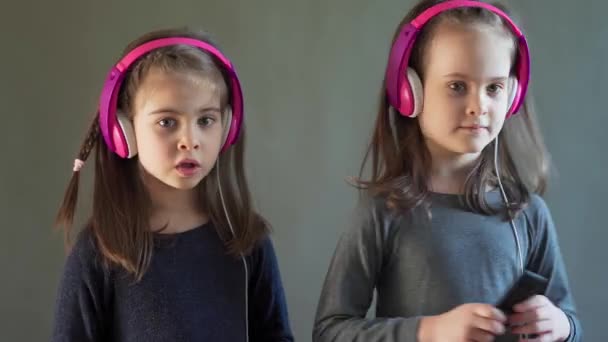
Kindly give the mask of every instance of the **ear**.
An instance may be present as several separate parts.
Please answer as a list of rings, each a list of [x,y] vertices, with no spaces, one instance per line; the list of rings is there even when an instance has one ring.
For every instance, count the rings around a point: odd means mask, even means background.
[[[117,148],[117,152],[121,157],[126,158],[130,158],[134,157],[137,153],[137,147],[135,135],[133,125],[131,120],[128,115],[120,111],[116,112],[117,121],[120,125],[121,133],[124,139],[117,139],[114,136],[114,141]],[[124,144],[120,140],[124,140]]]

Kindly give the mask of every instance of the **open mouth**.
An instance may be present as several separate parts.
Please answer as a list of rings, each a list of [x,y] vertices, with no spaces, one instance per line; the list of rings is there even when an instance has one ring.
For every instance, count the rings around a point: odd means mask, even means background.
[[[195,174],[200,168],[200,164],[198,162],[191,160],[184,160],[177,164],[176,168],[179,173],[184,176],[191,176]]]
[[[177,165],[178,168],[191,169],[199,167],[198,164],[189,162],[185,162],[187,163],[181,163]]]

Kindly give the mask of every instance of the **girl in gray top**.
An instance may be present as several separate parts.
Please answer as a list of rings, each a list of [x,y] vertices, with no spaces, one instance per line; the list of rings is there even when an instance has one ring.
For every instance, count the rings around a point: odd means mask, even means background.
[[[370,179],[355,181],[363,194],[353,227],[340,239],[326,277],[317,312],[313,341],[516,341],[518,336],[532,335],[532,341],[581,341],[582,333],[550,213],[540,195],[544,192],[548,166],[545,148],[526,94],[530,64],[525,37],[501,8],[476,1],[442,0],[424,0],[412,9],[398,29],[393,42],[371,144],[362,166],[362,173],[370,171]],[[545,292],[528,298],[504,312],[496,308],[501,299],[522,275],[525,269],[549,279]],[[365,318],[376,290],[376,318]]]

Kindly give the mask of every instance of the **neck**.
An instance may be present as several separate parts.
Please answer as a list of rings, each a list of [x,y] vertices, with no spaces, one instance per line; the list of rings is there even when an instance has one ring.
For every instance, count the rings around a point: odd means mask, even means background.
[[[466,180],[476,163],[480,155],[479,153],[464,154],[447,152],[442,153],[429,149],[431,153],[432,163],[430,182],[430,190],[435,192],[451,194],[460,194],[464,192],[464,186]]]
[[[177,189],[167,185],[150,175],[144,175],[144,183],[150,196],[152,207],[152,212],[150,220],[151,229],[160,233],[169,234],[184,232],[195,228],[208,221],[208,217],[202,210],[197,188],[185,190]]]

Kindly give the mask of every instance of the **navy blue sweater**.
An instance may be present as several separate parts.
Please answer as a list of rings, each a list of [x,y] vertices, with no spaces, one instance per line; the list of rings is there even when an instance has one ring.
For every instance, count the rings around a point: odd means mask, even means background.
[[[190,231],[157,238],[151,265],[140,282],[136,282],[119,268],[104,268],[101,264],[101,258],[91,233],[85,229],[80,235],[66,262],[58,292],[52,341],[131,341],[136,342],[173,341],[246,341],[245,270],[242,260],[229,256],[223,244],[210,222]],[[265,238],[246,259],[249,271],[247,289],[249,296],[249,341],[293,341],[283,289],[275,253],[270,238]]]

